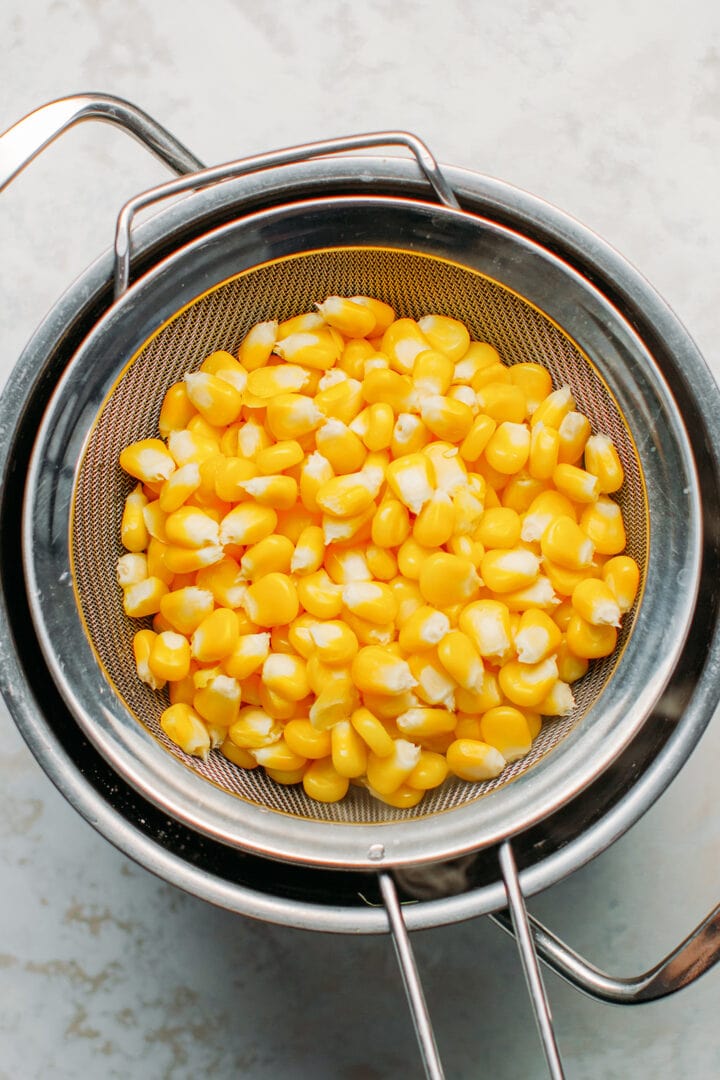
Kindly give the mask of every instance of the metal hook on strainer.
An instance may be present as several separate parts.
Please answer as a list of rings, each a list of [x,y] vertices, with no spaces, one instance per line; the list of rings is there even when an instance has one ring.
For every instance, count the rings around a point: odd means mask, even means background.
[[[552,1077],[562,1074],[511,841],[583,795],[638,735],[674,671],[693,617],[700,572],[702,519],[693,451],[672,393],[646,345],[614,303],[559,254],[516,228],[461,209],[431,154],[412,136],[382,133],[306,146],[197,173],[139,196],[122,211],[118,231],[118,298],[82,342],[59,379],[37,435],[27,479],[23,531],[24,565],[35,631],[53,679],[81,730],[123,779],[177,822],[232,848],[306,867],[377,871],[428,1074],[440,1077],[441,1069],[392,874],[440,865],[482,849],[496,848],[518,945]],[[630,549],[644,568],[644,589],[614,654],[583,681],[573,715],[548,724],[527,759],[513,764],[498,780],[475,786],[452,781],[411,811],[392,811],[357,789],[342,805],[318,806],[298,792],[213,759],[202,765],[171,746],[158,727],[160,702],[135,676],[128,659],[132,628],[119,611],[114,580],[120,510],[127,485],[116,464],[126,442],[152,434],[165,387],[215,348],[235,348],[252,323],[303,311],[322,295],[362,292],[381,295],[407,316],[443,310],[465,321],[475,337],[493,342],[507,361],[539,360],[549,367],[556,383],[570,382],[580,407],[619,447],[627,478],[622,498]],[[412,150],[442,203],[385,193],[320,195],[235,213],[166,256],[129,288],[130,227],[135,210],[167,195],[328,154],[399,141]],[[377,159],[360,159],[366,177]]]

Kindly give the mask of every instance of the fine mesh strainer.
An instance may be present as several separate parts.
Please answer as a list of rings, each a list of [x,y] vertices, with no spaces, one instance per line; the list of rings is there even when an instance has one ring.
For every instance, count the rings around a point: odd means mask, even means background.
[[[38,433],[28,478],[24,524],[24,557],[34,624],[50,670],[79,725],[119,774],[169,815],[214,838],[246,851],[303,864],[351,869],[383,868],[381,883],[430,1075],[441,1075],[388,869],[422,867],[501,842],[500,861],[552,1073],[561,1076],[508,839],[562,807],[597,778],[641,728],[675,667],[694,609],[699,569],[700,512],[693,456],[677,408],[659,369],[628,322],[592,284],[545,247],[507,227],[458,209],[426,149],[408,136],[385,135],[307,148],[195,174],[133,201],[121,217],[118,267],[119,299],[83,343],[58,384]],[[572,716],[548,723],[529,756],[486,785],[449,783],[411,811],[397,811],[377,803],[358,788],[344,803],[318,807],[298,789],[276,786],[262,776],[237,770],[216,755],[206,766],[167,745],[157,723],[162,701],[137,682],[130,658],[133,626],[123,618],[114,577],[122,502],[129,487],[116,462],[124,444],[155,432],[164,389],[216,347],[234,349],[253,322],[302,312],[327,295],[362,292],[388,300],[402,316],[444,312],[466,321],[474,338],[492,341],[508,363],[534,359],[550,367],[555,384],[570,383],[580,408],[617,444],[628,477],[621,498],[631,552],[645,569],[641,601],[625,622],[618,649],[580,683]],[[400,141],[412,148],[444,205],[412,199],[352,196],[302,201],[244,216],[182,247],[126,289],[129,227],[135,209],[167,194],[313,153]]]

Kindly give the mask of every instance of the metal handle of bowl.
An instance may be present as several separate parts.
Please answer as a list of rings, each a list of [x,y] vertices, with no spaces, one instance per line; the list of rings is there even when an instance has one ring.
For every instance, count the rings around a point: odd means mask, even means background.
[[[68,129],[85,120],[99,120],[118,126],[136,139],[172,170],[179,174],[193,173],[204,168],[204,164],[170,133],[145,112],[124,99],[104,94],[84,94],[70,96],[50,102],[30,113],[0,135],[0,191],[46,147]]]
[[[459,203],[430,150],[419,138],[405,131],[384,131],[313,142],[230,162],[215,167],[203,169],[188,176],[159,185],[129,200],[121,210],[117,220],[115,243],[115,299],[119,298],[129,286],[133,219],[139,211],[159,201],[193,190],[197,190],[262,170],[297,163],[315,158],[382,146],[401,146],[411,151],[438,199],[446,208],[459,209]]]
[[[499,862],[507,897],[509,914],[503,913],[501,926],[515,938],[517,944],[524,975],[551,1080],[564,1080],[564,1073],[557,1045],[549,1003],[540,971],[536,949],[537,940],[525,904],[514,855],[510,843],[506,841],[499,847]],[[380,890],[415,1030],[427,1080],[443,1080],[444,1075],[430,1018],[395,883],[389,873],[380,873],[379,878]]]

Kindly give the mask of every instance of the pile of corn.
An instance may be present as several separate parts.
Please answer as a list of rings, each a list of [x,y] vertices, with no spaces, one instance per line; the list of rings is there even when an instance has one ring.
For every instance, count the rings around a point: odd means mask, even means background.
[[[159,417],[159,436],[132,444],[121,453],[120,466],[139,482],[124,504],[117,575],[128,617],[154,619],[133,638],[138,678],[170,698],[160,722],[168,737],[189,754],[205,757],[214,748],[246,770],[261,766],[280,784],[300,783],[313,800],[337,801],[355,781],[392,806],[411,807],[450,774],[472,781],[494,778],[509,763],[527,754],[545,716],[565,715],[575,706],[570,684],[585,674],[590,660],[613,652],[622,615],[634,604],[639,567],[622,552],[627,542],[620,508],[610,496],[623,485],[623,468],[613,443],[578,412],[569,386],[553,390],[548,370],[534,362],[505,366],[491,344],[472,342],[464,324],[443,315],[397,319],[392,308],[376,299],[329,297],[312,313],[253,326],[235,355],[219,350],[167,391]]]

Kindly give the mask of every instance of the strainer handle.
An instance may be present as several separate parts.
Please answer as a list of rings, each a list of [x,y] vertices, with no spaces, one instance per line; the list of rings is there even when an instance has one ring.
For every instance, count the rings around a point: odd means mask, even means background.
[[[118,126],[134,137],[171,169],[180,175],[204,169],[203,163],[172,135],[145,112],[123,99],[110,95],[93,93],[70,96],[45,104],[24,117],[0,135],[0,191],[46,147],[67,130],[80,122],[93,119],[110,123]]]
[[[439,201],[448,208],[459,209],[459,203],[430,150],[419,138],[405,131],[384,131],[309,143],[243,159],[199,171],[191,175],[159,185],[130,199],[121,210],[117,220],[115,243],[115,299],[119,298],[128,288],[130,276],[132,224],[137,212],[157,202],[189,191],[203,188],[262,170],[296,163],[319,157],[384,146],[401,146],[411,151]]]
[[[617,1005],[640,1004],[661,999],[690,984],[720,961],[720,905],[718,905],[706,917],[673,951],[646,972],[636,976],[616,977],[608,975],[577,954],[541,924],[530,916],[530,924],[536,950],[544,963],[570,984],[594,999]],[[512,924],[506,912],[488,916],[507,933],[513,934]]]

